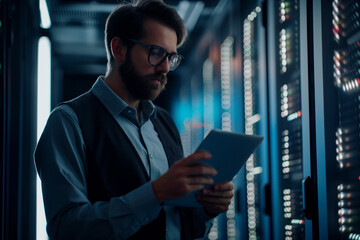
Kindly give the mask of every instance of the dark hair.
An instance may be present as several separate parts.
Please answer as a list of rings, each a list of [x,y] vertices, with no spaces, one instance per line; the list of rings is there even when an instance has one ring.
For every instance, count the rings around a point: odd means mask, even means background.
[[[177,47],[181,46],[187,34],[185,26],[183,21],[175,9],[167,5],[162,0],[139,0],[132,3],[121,4],[108,16],[105,27],[105,42],[108,64],[113,61],[113,57],[111,53],[111,40],[116,36],[120,38],[125,45],[131,45],[130,39],[139,39],[145,36],[144,23],[146,19],[152,19],[157,21],[176,31],[177,39]]]

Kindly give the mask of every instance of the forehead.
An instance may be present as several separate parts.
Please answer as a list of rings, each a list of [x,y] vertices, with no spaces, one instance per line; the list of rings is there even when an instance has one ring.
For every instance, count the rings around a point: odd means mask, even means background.
[[[151,19],[147,19],[144,23],[144,28],[146,32],[145,38],[140,39],[148,44],[157,45],[162,47],[166,49],[170,52],[175,52],[177,47],[177,36],[175,30],[155,20]]]

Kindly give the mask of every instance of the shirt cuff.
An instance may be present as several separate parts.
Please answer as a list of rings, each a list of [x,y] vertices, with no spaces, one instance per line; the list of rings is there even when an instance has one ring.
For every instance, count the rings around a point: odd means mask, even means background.
[[[154,193],[151,181],[145,184],[125,195],[124,198],[130,210],[134,215],[136,219],[142,226],[147,224],[154,220],[160,213],[162,207],[159,202]]]

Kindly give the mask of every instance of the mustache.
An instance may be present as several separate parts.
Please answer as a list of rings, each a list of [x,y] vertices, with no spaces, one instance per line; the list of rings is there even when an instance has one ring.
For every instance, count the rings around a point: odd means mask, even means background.
[[[148,79],[160,79],[161,83],[167,82],[167,76],[165,74],[161,73],[154,73],[156,74],[151,74],[146,77]]]

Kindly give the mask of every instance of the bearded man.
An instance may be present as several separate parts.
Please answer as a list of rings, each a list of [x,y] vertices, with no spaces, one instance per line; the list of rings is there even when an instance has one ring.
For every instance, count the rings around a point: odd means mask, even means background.
[[[183,58],[176,50],[183,42],[186,36],[186,31],[182,20],[174,9],[157,0],[144,0],[136,3],[122,4],[109,15],[105,28],[105,42],[108,61],[106,76],[100,76],[89,91],[70,101],[62,103],[52,111],[35,152],[35,162],[42,184],[48,234],[51,239],[192,239],[205,237],[215,216],[227,210],[233,195],[233,186],[231,182],[213,185],[212,189],[204,187],[214,184],[211,176],[217,175],[213,167],[193,163],[211,158],[208,152],[198,152],[184,158],[180,136],[172,119],[166,111],[152,103],[164,88],[167,82],[167,73],[177,68]],[[177,199],[199,190],[200,194],[196,197],[203,207],[195,208],[168,205],[166,201]]]

